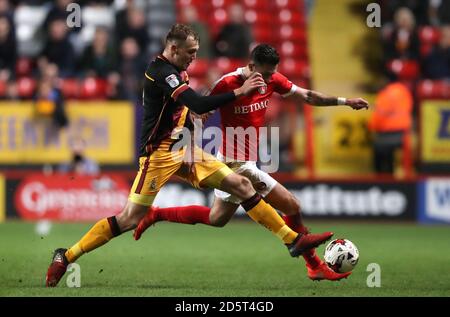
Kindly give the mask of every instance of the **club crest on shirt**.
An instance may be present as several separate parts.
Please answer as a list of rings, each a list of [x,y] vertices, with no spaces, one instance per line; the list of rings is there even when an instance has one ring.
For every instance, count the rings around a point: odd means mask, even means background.
[[[155,178],[153,179],[152,180],[149,187],[150,187],[151,190],[156,190],[156,184],[157,186],[156,181],[156,179]]]
[[[263,85],[265,86],[261,86],[258,88],[258,92],[262,95],[265,94],[267,90],[267,86]]]
[[[179,84],[179,82],[175,74],[172,74],[168,76],[165,79],[165,80],[169,85],[172,88],[177,87]]]

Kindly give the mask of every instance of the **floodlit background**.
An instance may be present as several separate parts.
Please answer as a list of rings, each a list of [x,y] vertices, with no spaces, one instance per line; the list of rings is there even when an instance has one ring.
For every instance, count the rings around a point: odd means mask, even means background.
[[[341,0],[192,0],[16,1],[0,0],[0,296],[94,296],[98,295],[197,296],[449,296],[450,186],[450,0],[384,0],[375,1]],[[70,289],[63,279],[56,290],[43,289],[45,274],[53,249],[73,245],[96,220],[118,213],[125,204],[136,170],[142,114],[142,84],[147,64],[161,51],[166,33],[175,22],[191,24],[200,35],[200,49],[196,61],[188,68],[190,86],[202,94],[222,75],[247,64],[249,51],[259,42],[276,46],[281,58],[278,70],[299,86],[335,96],[368,99],[370,110],[354,111],[347,107],[312,107],[273,96],[266,115],[267,125],[280,128],[280,167],[273,176],[300,199],[306,224],[314,231],[329,230],[356,243],[362,259],[349,279],[338,283],[308,281],[303,261],[291,260],[279,241],[239,210],[235,220],[222,229],[163,223],[149,229],[141,241],[135,243],[129,233],[77,261],[82,268],[81,289]],[[159,207],[196,204],[211,205],[213,197],[211,191],[198,191],[174,179],[162,189],[155,203]],[[381,287],[368,287],[368,264],[377,262],[381,269]],[[209,120],[208,125],[218,125],[218,113]]]

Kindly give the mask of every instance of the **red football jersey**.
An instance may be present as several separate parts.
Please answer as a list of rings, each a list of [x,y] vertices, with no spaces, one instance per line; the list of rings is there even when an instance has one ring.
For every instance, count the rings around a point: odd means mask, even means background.
[[[219,108],[221,116],[222,144],[220,151],[225,157],[235,160],[242,161],[256,161],[257,157],[259,140],[259,128],[264,126],[266,109],[270,106],[270,98],[275,91],[284,97],[292,94],[295,90],[293,83],[280,73],[276,72],[266,86],[255,90],[251,95],[241,97],[230,103]],[[243,72],[244,68],[239,68],[235,71],[227,74],[221,77],[214,85],[211,90],[210,95],[218,94],[231,91],[240,87],[244,83],[245,79]]]

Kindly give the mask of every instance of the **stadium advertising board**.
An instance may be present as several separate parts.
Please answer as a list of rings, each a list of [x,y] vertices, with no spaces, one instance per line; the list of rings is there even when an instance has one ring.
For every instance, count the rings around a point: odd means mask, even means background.
[[[56,132],[50,123],[49,118],[36,117],[34,104],[30,102],[2,102],[0,106],[0,164],[8,164],[13,165],[30,164],[60,163],[71,159],[71,148],[72,140],[84,139],[86,147],[85,151],[87,156],[102,164],[128,164],[134,161],[134,115],[133,104],[126,102],[66,102],[66,109],[69,120],[69,127]]]
[[[418,207],[419,222],[430,223],[441,222],[450,224],[450,178],[431,178],[418,184],[419,200]]]
[[[300,200],[305,217],[318,218],[378,219],[393,220],[414,220],[416,216],[416,188],[414,182],[408,183],[379,182],[375,183],[287,183],[283,184]],[[155,201],[155,205],[163,207],[192,205],[196,204],[212,206],[214,195],[212,191],[199,191],[180,183],[170,183],[162,189]],[[238,214],[244,214],[244,210],[240,208]]]
[[[129,194],[129,185],[127,181],[121,177],[113,175],[101,175],[96,177],[65,174],[57,174],[46,176],[42,174],[35,174],[21,180],[15,192],[14,202],[15,208],[21,218],[29,220],[39,220],[43,219],[61,221],[95,221],[99,219],[113,215],[121,211],[125,205]]]
[[[446,163],[450,164],[450,101],[446,100],[447,101],[424,101],[421,105],[421,115],[420,119],[421,129],[421,133],[420,137],[421,141],[421,158],[424,163]]]
[[[372,171],[372,147],[370,134],[367,124],[370,113],[369,111],[355,112],[353,110],[335,109],[327,108],[326,112],[322,109],[314,109],[314,130],[313,134],[314,154],[314,161],[317,171],[317,175],[342,175],[359,174]]]

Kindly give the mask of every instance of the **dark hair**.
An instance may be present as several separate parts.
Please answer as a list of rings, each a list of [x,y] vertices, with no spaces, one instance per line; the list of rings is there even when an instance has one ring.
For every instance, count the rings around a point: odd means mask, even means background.
[[[166,43],[170,41],[179,41],[184,42],[189,36],[193,36],[194,40],[199,41],[199,37],[198,33],[193,30],[190,26],[183,24],[177,24],[173,25],[166,37]]]
[[[251,52],[251,56],[250,54],[251,59],[255,64],[262,65],[268,64],[269,65],[276,65],[279,63],[280,59],[279,55],[276,49],[273,47],[267,44],[258,44]]]

